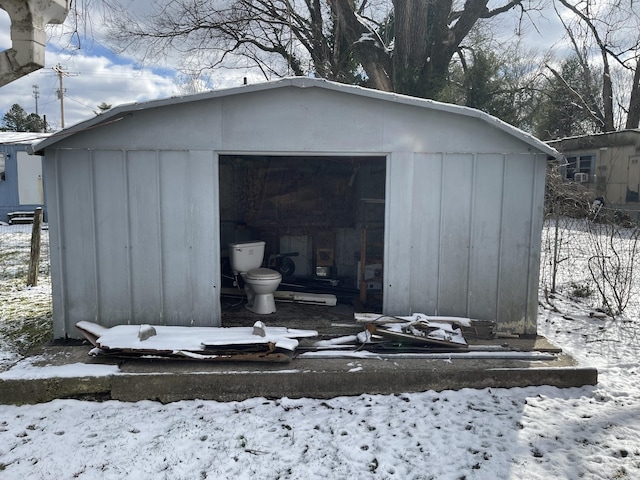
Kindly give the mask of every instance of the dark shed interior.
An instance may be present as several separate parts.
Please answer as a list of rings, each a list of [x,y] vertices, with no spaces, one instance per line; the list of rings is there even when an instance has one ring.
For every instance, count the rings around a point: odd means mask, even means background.
[[[351,303],[358,298],[369,304],[381,302],[383,271],[386,157],[356,156],[278,156],[256,155],[221,155],[219,159],[220,199],[220,220],[223,291],[232,294],[232,276],[229,264],[227,247],[229,243],[261,239],[266,242],[263,266],[280,271],[283,277],[279,290],[305,291],[311,293],[334,293],[341,303]]]

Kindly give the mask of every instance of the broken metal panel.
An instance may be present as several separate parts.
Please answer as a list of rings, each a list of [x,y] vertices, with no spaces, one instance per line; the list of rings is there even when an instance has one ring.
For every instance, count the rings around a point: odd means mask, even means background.
[[[259,321],[252,327],[196,327],[133,325],[120,325],[108,328],[92,322],[81,321],[74,326],[97,348],[91,351],[93,355],[103,355],[121,357],[150,357],[173,358],[209,361],[259,361],[288,362],[299,344],[297,339],[315,337],[319,334],[314,330],[303,330],[280,327],[266,327]]]
[[[530,227],[529,260],[527,272],[528,276],[527,291],[528,291],[527,306],[527,313],[524,324],[524,333],[530,335],[537,334],[537,323],[538,301],[541,254],[542,244],[542,232],[544,221],[544,205],[547,165],[547,156],[543,154],[536,154],[533,168],[532,187],[532,192],[530,208],[530,213],[531,223]]]

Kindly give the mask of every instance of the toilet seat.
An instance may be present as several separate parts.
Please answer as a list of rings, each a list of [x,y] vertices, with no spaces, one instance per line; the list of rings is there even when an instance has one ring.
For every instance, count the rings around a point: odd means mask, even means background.
[[[274,270],[266,268],[256,268],[248,271],[244,276],[245,281],[258,281],[277,280],[281,280],[282,277],[280,273]]]

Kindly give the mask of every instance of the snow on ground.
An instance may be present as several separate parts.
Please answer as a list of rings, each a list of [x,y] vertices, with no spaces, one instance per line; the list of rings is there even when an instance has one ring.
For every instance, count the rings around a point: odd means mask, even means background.
[[[640,478],[640,380],[638,362],[638,309],[635,303],[622,318],[605,320],[588,317],[589,306],[566,295],[556,295],[539,307],[539,331],[585,365],[599,368],[599,384],[594,387],[563,389],[547,387],[471,390],[340,397],[329,400],[255,398],[241,402],[185,401],[165,405],[148,401],[135,403],[59,400],[35,406],[0,405],[0,478],[15,479],[122,479],[315,479],[631,479]]]

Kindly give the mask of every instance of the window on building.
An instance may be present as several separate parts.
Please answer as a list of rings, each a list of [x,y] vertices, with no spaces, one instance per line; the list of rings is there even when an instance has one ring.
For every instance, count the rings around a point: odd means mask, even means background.
[[[579,156],[570,156],[566,158],[567,162],[565,169],[565,179],[568,180],[578,181],[582,183],[592,181],[593,170],[595,159],[595,155],[581,155]]]

